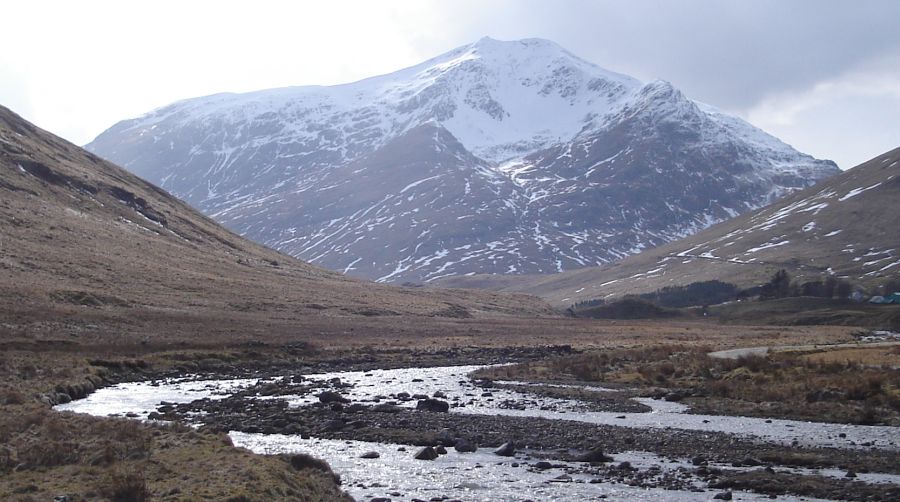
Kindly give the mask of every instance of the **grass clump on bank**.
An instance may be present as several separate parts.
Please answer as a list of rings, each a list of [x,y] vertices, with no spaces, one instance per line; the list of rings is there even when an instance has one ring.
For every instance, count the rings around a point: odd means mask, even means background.
[[[288,457],[262,456],[234,447],[228,435],[201,431],[179,424],[150,424],[126,418],[102,418],[53,410],[38,398],[82,388],[87,377],[109,372],[110,365],[99,367],[88,364],[90,358],[70,354],[11,351],[0,356],[0,438],[0,500],[27,502],[49,500],[63,496],[72,501],[100,500],[138,502],[149,500],[185,501],[214,500],[250,502],[276,500],[307,501],[336,501],[351,500],[340,489],[336,478],[330,470],[297,468]]]
[[[489,369],[481,375],[499,379],[531,379],[547,381],[558,380],[620,384],[636,387],[640,393],[673,400],[688,400],[693,411],[702,413],[758,416],[847,423],[900,425],[900,351],[895,347],[877,347],[854,349],[853,356],[845,360],[826,356],[827,351],[775,352],[764,356],[751,355],[730,359],[710,358],[707,348],[659,345],[648,347],[615,349],[596,351],[544,361]]]

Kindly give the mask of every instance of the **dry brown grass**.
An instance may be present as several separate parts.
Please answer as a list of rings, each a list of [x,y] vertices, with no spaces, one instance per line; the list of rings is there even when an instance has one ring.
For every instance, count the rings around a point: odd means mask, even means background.
[[[98,492],[112,502],[145,502],[151,500],[151,494],[147,487],[146,479],[142,470],[130,466],[129,468],[119,468],[111,470],[102,481],[98,483]]]
[[[572,380],[580,381],[627,384],[642,388],[653,387],[685,391],[690,395],[703,396],[707,401],[718,399],[732,404],[736,414],[752,413],[754,408],[765,403],[761,413],[800,419],[870,424],[875,423],[900,424],[900,368],[874,365],[870,358],[863,364],[826,357],[809,357],[825,353],[775,352],[768,356],[751,355],[734,359],[718,359],[707,356],[709,348],[674,345],[660,345],[649,347],[602,350],[545,361],[491,369],[483,374],[500,379]],[[701,409],[713,410],[709,402],[701,402]],[[728,412],[727,408],[717,408],[716,412]]]
[[[198,432],[186,426],[152,426],[128,419],[103,419],[67,413],[57,413],[38,405],[0,408],[0,500],[15,500],[26,492],[36,500],[49,500],[58,495],[66,495],[75,500],[141,501],[154,499],[177,500],[346,500],[338,490],[330,472],[294,469],[286,459],[258,456],[233,447],[226,436]]]
[[[7,409],[0,420],[0,435],[9,452],[7,459],[0,467],[0,472],[10,472],[14,470],[30,470],[74,464],[109,466],[125,460],[138,460],[148,458],[151,446],[151,430],[135,421],[126,420],[98,419],[70,414],[56,413],[36,403]]]
[[[50,500],[63,494],[74,500],[243,500],[252,502],[270,500],[345,500],[328,473],[296,470],[284,459],[261,457],[233,447],[227,436],[201,433],[182,425],[149,425],[130,419],[99,418],[53,411],[36,399],[37,394],[68,387],[121,362],[120,368],[127,369],[135,354],[119,354],[103,351],[89,351],[88,356],[72,351],[9,351],[2,354],[0,380],[5,383],[0,393],[0,500]],[[213,353],[207,351],[195,353],[188,350],[178,362],[164,354],[149,354],[143,365],[156,364],[163,367],[188,360],[204,360]],[[87,359],[107,361],[106,367],[89,366]]]
[[[845,348],[822,351],[803,355],[801,359],[808,361],[822,363],[856,364],[860,365],[887,366],[900,367],[900,345],[895,346],[875,347]]]

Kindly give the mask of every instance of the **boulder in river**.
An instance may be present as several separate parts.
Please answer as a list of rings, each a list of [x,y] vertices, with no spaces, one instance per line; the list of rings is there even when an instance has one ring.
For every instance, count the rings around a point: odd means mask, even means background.
[[[510,457],[514,456],[516,451],[514,443],[510,442],[506,442],[494,451],[494,454],[499,456]]]
[[[368,451],[370,452],[363,453],[360,457],[360,458],[365,459],[375,459],[380,457],[380,453],[373,451]]]
[[[437,459],[439,455],[433,447],[429,446],[421,449],[414,455],[414,458],[418,460],[432,460]]]
[[[468,453],[477,451],[477,445],[467,439],[461,438],[456,439],[454,447],[457,452],[464,453]]]
[[[689,394],[685,391],[673,391],[664,395],[663,398],[665,401],[674,402],[679,402],[685,399]]]
[[[429,398],[418,401],[416,409],[421,411],[438,412],[449,412],[449,402]]]

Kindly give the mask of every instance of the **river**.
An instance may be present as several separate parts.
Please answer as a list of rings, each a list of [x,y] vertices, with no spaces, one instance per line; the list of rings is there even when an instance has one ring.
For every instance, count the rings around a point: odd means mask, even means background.
[[[705,490],[703,483],[685,474],[692,467],[687,459],[660,458],[649,452],[625,452],[614,455],[614,463],[628,462],[636,469],[647,470],[649,477],[683,477],[678,490],[635,487],[620,483],[600,482],[578,463],[553,462],[553,467],[537,469],[525,451],[514,458],[502,458],[483,448],[473,453],[458,453],[451,449],[434,461],[413,460],[412,455],[417,448],[407,445],[319,439],[277,434],[230,433],[234,444],[262,454],[304,452],[325,459],[344,480],[344,488],[359,501],[381,496],[395,500],[429,500],[443,496],[463,500],[593,500],[603,498],[625,500],[708,500],[716,493]],[[438,396],[453,404],[450,413],[538,417],[649,430],[678,429],[727,433],[761,442],[818,447],[900,449],[900,432],[894,427],[817,423],[786,420],[689,414],[683,404],[650,399],[638,399],[653,410],[647,413],[593,412],[580,401],[527,395],[508,389],[494,387],[488,392],[477,392],[467,376],[479,366],[438,367],[338,372],[304,375],[304,381],[340,380],[345,398],[353,402],[374,403],[399,394]],[[144,419],[162,403],[185,403],[204,398],[219,399],[256,383],[257,379],[207,380],[192,377],[160,381],[127,383],[101,389],[84,399],[58,406],[57,410],[87,413],[100,416],[115,415]],[[311,405],[319,400],[311,393],[294,396],[277,396],[294,407]],[[900,476],[866,473],[859,481],[900,484]],[[768,499],[762,495],[740,493],[740,500]],[[509,409],[502,404],[510,402],[524,403],[523,409]],[[845,474],[837,470],[815,474],[836,477]],[[416,407],[416,399],[397,403],[403,407]],[[365,452],[377,452],[377,458],[359,458]]]

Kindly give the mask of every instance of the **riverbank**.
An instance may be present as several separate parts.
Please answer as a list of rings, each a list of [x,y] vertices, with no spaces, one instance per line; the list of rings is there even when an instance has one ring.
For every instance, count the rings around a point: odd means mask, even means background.
[[[895,343],[868,343],[859,341],[853,344],[791,346],[781,350],[758,347],[712,352],[709,347],[663,344],[652,346],[591,351],[484,370],[478,374],[484,378],[626,386],[638,395],[687,404],[694,413],[745,416],[868,425],[885,425],[900,426],[900,347]]]
[[[0,499],[14,501],[64,500],[70,502],[97,500],[143,501],[148,500],[186,501],[201,500],[228,500],[232,501],[275,500],[334,501],[351,499],[340,488],[331,472],[292,466],[290,456],[265,457],[234,447],[226,434],[198,430],[179,424],[148,424],[125,418],[106,418],[59,412],[50,409],[50,403],[83,397],[97,389],[124,380],[132,380],[174,370],[163,365],[137,364],[133,358],[91,359],[99,353],[18,351],[10,350],[0,354],[0,480]]]
[[[232,340],[209,338],[206,343],[147,344],[125,339],[89,344],[76,340],[6,338],[0,356],[0,394],[3,474],[0,478],[0,498],[7,500],[44,500],[63,495],[74,501],[102,498],[108,485],[135,486],[155,500],[189,500],[197,498],[247,500],[332,500],[342,496],[329,472],[295,468],[288,458],[261,456],[229,446],[218,426],[192,431],[179,428],[160,429],[122,418],[104,419],[52,412],[49,405],[76,398],[113,383],[202,374],[212,377],[269,377],[288,372],[298,375],[343,369],[395,368],[449,364],[490,364],[531,361],[577,354],[591,348],[656,344],[665,339],[691,346],[711,342],[721,349],[744,345],[750,339],[776,343],[792,340],[817,343],[847,340],[853,330],[845,328],[742,328],[723,333],[713,324],[596,323],[579,320],[540,321],[460,321],[422,324],[419,331],[411,325],[380,325],[380,319],[366,325],[338,326],[339,330],[323,334],[318,331],[290,339],[269,340],[252,334]],[[410,423],[420,423],[416,437],[447,427],[442,424],[412,417]],[[107,445],[121,428],[121,437],[134,437],[138,445],[118,450]],[[505,423],[484,423],[484,430],[503,430]],[[396,428],[406,427],[403,413],[390,416],[398,420]],[[39,460],[21,461],[31,451]],[[500,440],[484,437],[485,446]],[[49,452],[43,461],[39,451]],[[69,452],[54,457],[52,452]],[[318,420],[308,419],[311,427]]]
[[[839,426],[710,416],[691,422],[678,421],[678,405],[640,400],[645,409],[609,412],[623,399],[578,401],[569,393],[546,392],[552,388],[466,379],[476,366],[428,367],[407,366],[392,370],[333,371],[319,374],[297,372],[251,380],[164,380],[124,386],[106,393],[95,408],[89,398],[82,409],[105,413],[115,410],[135,416],[200,424],[202,430],[217,432],[238,431],[266,446],[259,451],[276,452],[296,438],[313,454],[334,453],[318,449],[316,440],[405,445],[409,459],[421,448],[491,451],[505,444],[517,467],[543,471],[559,463],[575,464],[558,467],[557,476],[587,476],[594,483],[623,483],[663,490],[710,489],[722,487],[751,487],[763,494],[809,496],[847,500],[890,500],[896,495],[897,485],[861,482],[856,472],[900,476],[896,461],[899,449],[893,429]],[[638,451],[661,459],[655,465],[618,469],[614,458]],[[677,476],[658,476],[659,462],[685,463]],[[397,470],[399,465],[385,465],[373,460],[370,468]],[[605,395],[617,393],[603,389],[581,390]],[[818,470],[838,471],[842,476],[822,475]]]

